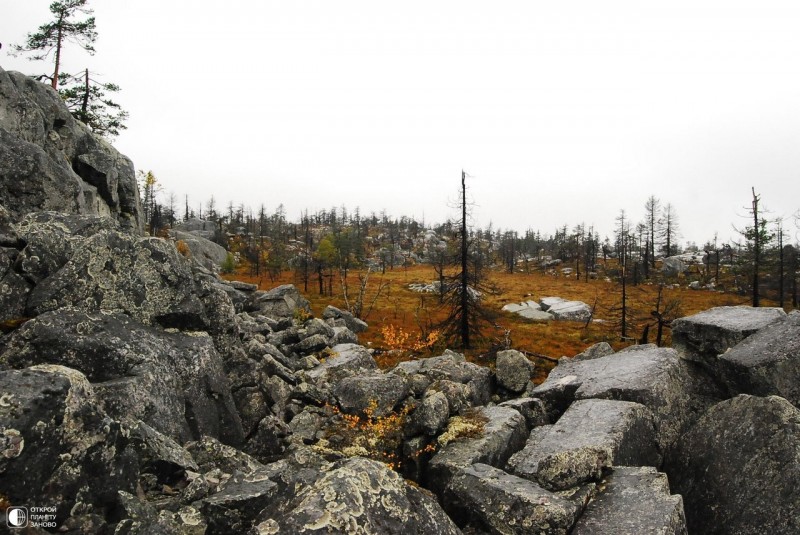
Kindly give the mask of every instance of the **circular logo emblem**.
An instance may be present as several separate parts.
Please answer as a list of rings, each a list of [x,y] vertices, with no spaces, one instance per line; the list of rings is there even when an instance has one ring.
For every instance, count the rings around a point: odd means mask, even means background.
[[[7,510],[7,522],[9,527],[22,527],[26,526],[28,518],[27,509],[23,507],[9,507]]]

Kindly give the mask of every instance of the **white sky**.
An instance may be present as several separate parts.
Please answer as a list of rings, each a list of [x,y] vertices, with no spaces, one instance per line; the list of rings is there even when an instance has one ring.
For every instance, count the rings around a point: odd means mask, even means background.
[[[462,168],[468,172],[477,225],[552,232],[557,226],[587,222],[609,236],[621,208],[636,222],[643,218],[646,198],[652,194],[676,208],[684,241],[737,237],[731,225],[743,226],[753,185],[773,218],[789,216],[786,226],[796,233],[792,217],[800,205],[800,2],[771,0],[749,1],[439,1],[227,0],[138,0],[129,2],[93,0],[99,38],[95,57],[86,57],[74,47],[66,50],[65,68],[76,72],[87,66],[123,88],[115,98],[132,116],[114,146],[133,159],[137,169],[152,170],[168,191],[187,195],[195,208],[213,194],[221,207],[230,200],[256,208],[262,201],[270,212],[281,202],[292,220],[306,207],[312,211],[338,206],[442,221],[452,215]],[[44,73],[51,67],[8,56],[8,48],[49,19],[48,0],[0,0],[0,65],[5,69]]]

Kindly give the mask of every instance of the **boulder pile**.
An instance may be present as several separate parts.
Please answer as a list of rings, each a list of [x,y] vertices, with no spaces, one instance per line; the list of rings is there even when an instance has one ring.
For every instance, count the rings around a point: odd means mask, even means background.
[[[72,121],[51,90],[14,73],[0,73],[0,394],[0,503],[48,512],[53,518],[29,517],[28,533],[218,534],[375,533],[475,534],[542,533],[798,533],[800,426],[797,383],[800,349],[800,316],[772,309],[723,308],[683,319],[675,325],[676,348],[640,346],[617,352],[604,343],[561,361],[540,386],[532,384],[534,365],[521,351],[498,352],[494,368],[480,366],[451,351],[380,370],[372,350],[357,343],[366,324],[348,312],[331,307],[315,318],[299,290],[289,284],[265,292],[245,283],[223,281],[196,258],[183,256],[170,241],[140,236],[136,186],[130,163]],[[12,146],[29,155],[22,159],[2,152]]]

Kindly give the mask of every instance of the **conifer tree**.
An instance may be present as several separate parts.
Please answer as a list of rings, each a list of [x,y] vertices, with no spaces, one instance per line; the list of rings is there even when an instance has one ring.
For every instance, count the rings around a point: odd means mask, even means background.
[[[62,53],[67,42],[75,43],[91,55],[95,53],[94,45],[98,35],[95,29],[95,18],[91,15],[93,11],[86,6],[88,0],[65,0],[52,2],[49,9],[54,19],[38,27],[38,31],[28,34],[24,45],[14,45],[13,48],[16,53],[32,54],[31,60],[44,60],[53,57],[53,75],[43,75],[42,78],[50,79],[52,88],[57,90],[61,77]],[[80,21],[74,20],[79,14],[88,15],[87,19]]]

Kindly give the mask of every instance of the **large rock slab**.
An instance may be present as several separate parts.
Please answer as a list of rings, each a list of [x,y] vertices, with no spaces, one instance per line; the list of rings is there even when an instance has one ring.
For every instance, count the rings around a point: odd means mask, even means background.
[[[779,308],[756,308],[745,306],[727,306],[713,308],[694,315],[672,321],[672,345],[685,358],[716,368],[716,357],[764,327],[785,317],[785,312]]]
[[[553,493],[528,480],[512,475],[488,465],[479,463],[458,471],[447,488],[445,502],[449,504],[451,514],[461,526],[467,523],[493,534],[557,534],[566,535],[571,529],[592,492],[592,486],[574,489],[570,492]]]
[[[676,351],[666,348],[651,348],[640,351],[620,353],[596,359],[577,361],[562,358],[557,367],[552,370],[546,381],[534,389],[532,395],[541,398],[546,404],[554,421],[575,400],[596,398],[601,399],[614,399],[639,403],[651,410],[656,427],[656,440],[662,451],[674,443],[687,426],[698,417],[698,413],[706,408],[706,398],[695,396],[696,380],[688,364],[680,359]]]
[[[719,356],[719,365],[721,376],[732,395],[743,393],[762,396],[777,395],[786,399],[796,407],[800,407],[800,314],[793,313],[781,320],[770,324],[744,340],[725,353]]]
[[[524,417],[517,411],[508,407],[490,406],[475,409],[476,414],[486,419],[483,431],[478,437],[460,438],[450,442],[434,455],[429,464],[427,478],[427,487],[441,497],[453,476],[460,470],[477,463],[487,464],[498,468],[503,467],[511,455],[523,447],[528,435],[528,429]]]
[[[670,495],[669,485],[666,475],[651,467],[615,467],[600,486],[601,491],[588,505],[572,531],[571,535],[687,535],[687,530],[682,497],[678,495]],[[695,533],[709,533],[702,530]],[[725,533],[738,533],[732,531]]]
[[[557,297],[548,297],[541,300],[541,306],[543,310],[552,315],[556,320],[575,321],[588,321],[592,315],[591,307],[584,302],[571,300],[567,300]]]
[[[109,414],[116,418],[132,417],[140,419],[154,428],[180,442],[209,435],[237,445],[243,438],[241,423],[230,390],[222,361],[209,336],[167,332],[139,324],[123,314],[107,312],[91,313],[75,309],[62,309],[43,314],[29,321],[11,335],[0,348],[0,363],[17,369],[38,364],[58,364],[79,370],[94,384],[94,388]]]
[[[310,304],[292,284],[286,284],[272,289],[268,291],[260,291],[254,292],[252,299],[252,309],[259,312],[264,315],[275,319],[288,318],[292,318],[299,310],[310,314]]]
[[[255,527],[256,532],[263,533],[293,535],[299,533],[316,534],[339,533],[402,534],[409,533],[453,535],[461,533],[432,496],[406,483],[401,476],[381,463],[363,458],[356,457],[338,463],[315,482],[299,491],[292,502],[276,511],[267,509]]]
[[[334,386],[333,391],[341,407],[345,412],[353,414],[363,414],[367,413],[375,417],[382,417],[393,411],[408,394],[409,390],[405,381],[399,376],[388,373],[374,373],[367,375],[356,375],[342,379]]]
[[[185,243],[189,250],[192,258],[196,260],[202,265],[213,272],[218,272],[222,263],[226,260],[228,252],[224,247],[204,237],[192,233],[175,230],[171,230],[170,234],[174,239]]]
[[[190,265],[177,251],[171,242],[157,238],[139,238],[113,231],[103,231],[84,240],[64,266],[55,273],[40,282],[33,290],[28,301],[28,314],[33,316],[68,305],[89,311],[108,310],[121,310],[142,323],[189,329],[206,329],[209,322],[195,285]]]
[[[554,319],[553,314],[543,311],[540,305],[534,301],[530,300],[525,302],[508,304],[501,309],[506,312],[514,313],[524,318],[534,321],[548,321]]]
[[[742,395],[719,403],[711,408],[677,444],[674,452],[668,458],[667,468],[674,491],[683,495],[688,525],[690,533],[721,534],[767,533],[779,535],[800,534],[800,487],[797,483],[800,478],[800,411],[783,398],[772,396],[764,398],[747,395]]]
[[[332,347],[333,355],[307,373],[308,380],[318,384],[328,383],[334,384],[343,379],[352,375],[361,370],[377,370],[377,364],[372,355],[370,350],[357,344],[340,344]]]
[[[656,447],[655,430],[650,411],[643,405],[631,402],[600,399],[588,399],[575,402],[554,425],[538,427],[531,434],[524,448],[512,456],[508,463],[510,470],[517,475],[536,481],[543,487],[554,491],[567,489],[589,481],[596,481],[601,478],[603,470],[615,465],[624,466],[660,465],[661,459]]]

